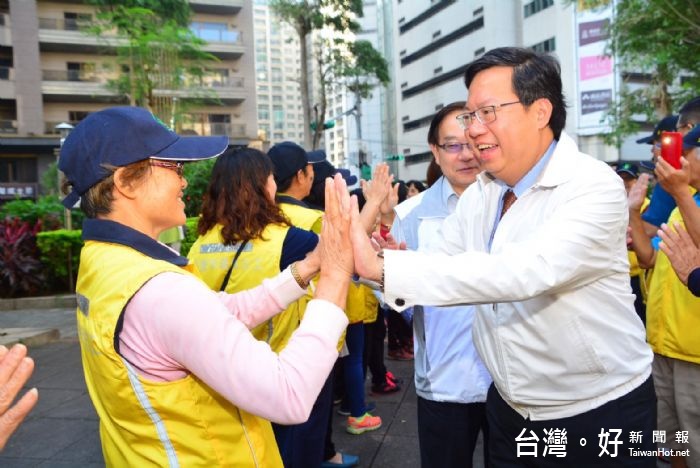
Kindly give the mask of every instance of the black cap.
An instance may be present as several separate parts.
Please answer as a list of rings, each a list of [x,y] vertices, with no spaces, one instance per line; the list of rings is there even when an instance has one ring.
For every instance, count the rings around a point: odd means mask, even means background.
[[[275,145],[267,152],[272,161],[274,166],[274,177],[277,182],[283,181],[291,177],[310,163],[312,164],[325,160],[325,152],[319,150],[308,153],[300,146],[295,143],[289,141],[285,141]]]

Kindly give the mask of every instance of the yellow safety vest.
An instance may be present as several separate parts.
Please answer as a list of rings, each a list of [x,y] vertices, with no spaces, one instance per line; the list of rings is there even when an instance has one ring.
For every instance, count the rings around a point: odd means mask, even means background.
[[[688,289],[677,277],[667,256],[660,249],[656,255],[656,260],[653,275],[650,282],[647,303],[647,338],[655,353],[669,357],[700,364],[700,298],[694,296]],[[671,214],[667,224],[672,227],[674,222],[684,223],[677,207]]]
[[[281,201],[278,206],[289,219],[294,226],[320,234],[321,230],[323,212],[321,211],[299,205],[294,204]]]
[[[260,285],[264,279],[274,277],[280,273],[279,266],[283,243],[290,227],[271,224],[265,228],[260,238],[247,243],[236,263],[225,289],[229,294],[253,288]],[[225,246],[221,234],[222,226],[218,224],[196,240],[187,256],[196,266],[201,279],[211,288],[218,292],[240,244]],[[283,311],[266,322],[255,327],[252,332],[256,339],[267,342],[273,351],[280,352],[287,344],[292,334],[298,327],[307,303],[311,296],[307,295],[292,303]]]
[[[134,249],[122,245],[88,240],[82,250],[77,286],[78,308],[76,313],[85,379],[89,393],[100,419],[100,437],[107,466],[123,467],[166,466],[198,467],[220,466],[243,467],[282,467],[282,462],[269,421],[248,413],[236,407],[192,374],[182,379],[170,382],[155,382],[141,376],[114,348],[118,338],[115,333],[125,308],[132,297],[148,280],[163,272],[190,273],[168,262],[154,259]],[[205,310],[191,312],[205,314]]]
[[[346,309],[346,314],[350,324],[362,322],[369,323],[376,321],[378,308],[378,301],[376,297],[368,286],[359,283],[351,282],[349,286]]]

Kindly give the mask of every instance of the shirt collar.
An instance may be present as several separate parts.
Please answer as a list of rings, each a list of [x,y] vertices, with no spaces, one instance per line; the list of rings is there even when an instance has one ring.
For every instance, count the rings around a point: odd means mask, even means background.
[[[544,154],[540,159],[513,187],[509,187],[503,182],[496,179],[496,183],[497,183],[506,189],[510,188],[519,199],[526,191],[533,187],[540,177],[552,156],[557,145],[557,140],[553,140]]]
[[[443,175],[439,180],[442,185],[441,198],[445,206],[447,206],[451,198],[458,199],[459,197],[454,190],[452,186],[446,178]]]
[[[177,266],[182,267],[188,265],[188,259],[180,255],[171,249],[139,231],[114,221],[102,219],[94,219],[90,218],[84,220],[82,226],[82,238],[86,241],[90,240],[118,244],[130,247],[153,259],[166,261]]]

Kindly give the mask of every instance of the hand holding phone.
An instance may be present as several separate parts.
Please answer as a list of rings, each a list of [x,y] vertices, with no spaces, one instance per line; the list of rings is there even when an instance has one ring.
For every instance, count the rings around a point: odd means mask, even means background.
[[[676,169],[681,169],[681,164],[680,159],[682,154],[683,140],[682,134],[679,132],[662,132],[661,139],[661,157]]]

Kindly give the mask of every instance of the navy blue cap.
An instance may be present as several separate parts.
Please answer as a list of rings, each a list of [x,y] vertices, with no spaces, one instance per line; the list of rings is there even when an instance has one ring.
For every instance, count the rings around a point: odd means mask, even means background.
[[[652,134],[640,139],[636,140],[637,143],[653,144],[654,140],[660,140],[662,132],[667,131],[676,131],[676,127],[678,119],[678,115],[673,115],[665,117],[660,121],[657,124],[652,133]]]
[[[216,157],[226,150],[229,141],[227,136],[218,136],[204,137],[200,136],[184,137],[177,135],[145,108],[124,106],[110,108],[90,114],[77,125],[63,143],[60,154],[58,166],[72,185],[72,190],[62,202],[67,207],[71,207],[92,187],[112,173],[105,165],[119,167],[127,165],[153,157],[160,159],[178,161],[194,161]]]
[[[341,174],[345,181],[348,187],[355,185],[358,181],[357,177],[351,173],[349,169],[341,168],[337,170],[340,174]]]
[[[295,143],[289,141],[285,141],[277,144],[270,148],[267,154],[272,160],[274,167],[274,177],[277,183],[286,180],[294,175],[308,164],[312,164],[320,162],[326,159],[325,151],[317,150],[307,153],[302,147]]]
[[[637,165],[633,163],[629,162],[623,162],[618,164],[615,170],[617,174],[627,174],[635,178],[639,177],[639,169]]]
[[[700,125],[695,125],[683,138],[683,149],[686,150],[692,149],[696,147],[700,147]]]

